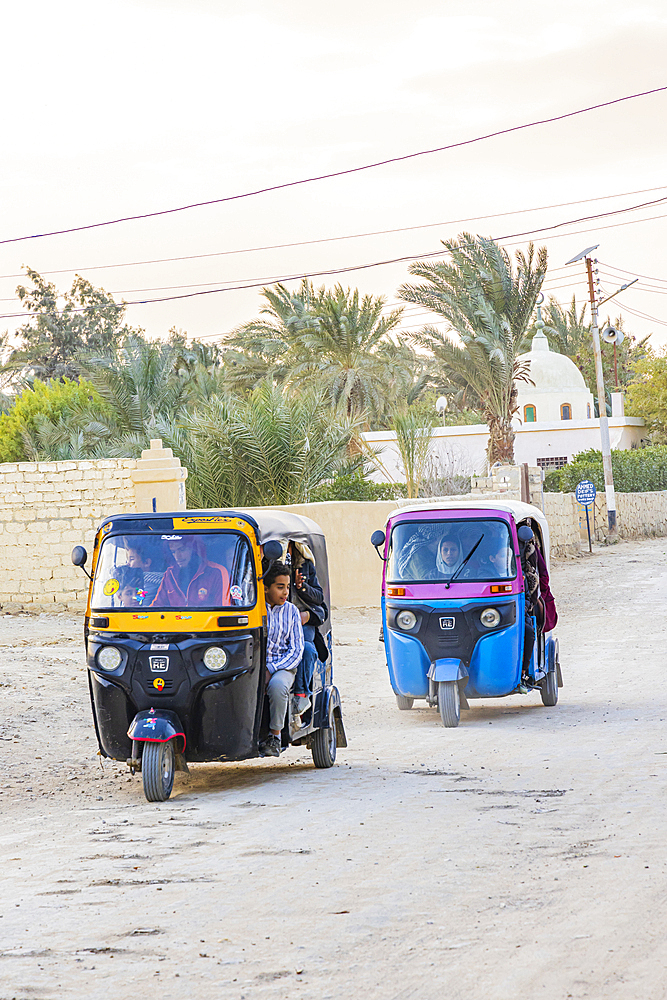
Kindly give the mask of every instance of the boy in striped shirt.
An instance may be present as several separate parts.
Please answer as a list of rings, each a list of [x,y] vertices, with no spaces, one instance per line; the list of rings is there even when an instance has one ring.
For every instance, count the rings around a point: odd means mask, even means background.
[[[280,736],[284,723],[290,692],[294,682],[296,671],[304,653],[304,638],[300,614],[296,606],[288,601],[291,579],[289,567],[280,562],[275,562],[264,575],[264,584],[268,615],[267,656],[267,690],[270,712],[269,735],[258,747],[263,756],[279,756],[281,748]]]

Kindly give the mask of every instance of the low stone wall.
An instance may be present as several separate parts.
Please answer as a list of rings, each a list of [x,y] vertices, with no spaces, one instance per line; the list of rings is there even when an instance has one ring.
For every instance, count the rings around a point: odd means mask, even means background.
[[[543,493],[543,510],[548,520],[550,537],[551,553],[553,557],[561,557],[580,554],[580,535],[578,515],[574,498],[574,494],[552,493]]]
[[[135,497],[131,474],[137,464],[135,459],[0,464],[0,603],[5,610],[39,607],[51,610],[69,608],[81,610],[85,607],[88,581],[82,571],[72,565],[70,556],[74,544],[84,544],[91,552],[96,528],[104,515],[134,511]]]
[[[617,519],[618,534],[621,539],[631,540],[646,537],[658,537],[667,535],[667,491],[653,491],[640,493],[616,493]],[[608,533],[608,523],[606,499],[604,492],[599,492],[596,497],[595,506],[595,537],[597,541],[605,541]],[[576,502],[574,506],[578,509]]]
[[[0,464],[0,604],[5,610],[36,609],[85,609],[87,578],[70,562],[71,547],[80,543],[91,549],[95,531],[104,516],[135,511],[137,500],[135,478],[138,461],[132,459]],[[348,501],[294,505],[284,508],[313,518],[324,530],[328,547],[332,603],[334,607],[375,606],[379,604],[382,563],[370,543],[371,532],[384,526],[388,514],[412,500],[367,502]],[[617,494],[619,535],[623,539],[667,535],[667,491],[635,494]],[[544,493],[541,501],[549,522],[552,556],[579,555],[586,532],[581,532],[580,509],[572,494]],[[607,520],[604,494],[598,494],[595,516],[598,542],[605,540]],[[504,494],[488,495],[488,502],[515,497],[509,489]],[[156,474],[151,493],[159,492]]]

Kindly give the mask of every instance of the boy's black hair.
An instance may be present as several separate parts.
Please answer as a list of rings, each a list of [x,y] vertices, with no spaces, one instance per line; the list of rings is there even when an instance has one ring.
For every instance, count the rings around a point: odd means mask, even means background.
[[[141,588],[143,585],[143,572],[140,568],[125,566],[117,567],[116,573],[119,584],[119,590],[123,590],[126,587]]]
[[[289,567],[285,564],[279,561],[275,561],[271,566],[263,577],[264,588],[266,589],[274,583],[277,577],[282,576],[286,576],[291,580],[291,575]]]

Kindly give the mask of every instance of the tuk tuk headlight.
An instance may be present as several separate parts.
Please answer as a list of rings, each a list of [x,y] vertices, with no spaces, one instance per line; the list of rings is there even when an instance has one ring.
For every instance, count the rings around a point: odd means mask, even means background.
[[[212,646],[207,648],[203,656],[204,665],[211,671],[219,671],[225,668],[228,661],[228,655],[225,649],[217,646]]]
[[[501,616],[496,608],[487,608],[481,613],[480,618],[482,625],[489,629],[497,626],[501,620]]]
[[[118,648],[112,645],[104,645],[99,650],[96,657],[97,665],[103,670],[109,672],[115,671],[122,661],[122,653]]]
[[[411,630],[416,625],[417,619],[415,614],[409,610],[402,610],[396,616],[396,623],[400,629],[407,631]]]

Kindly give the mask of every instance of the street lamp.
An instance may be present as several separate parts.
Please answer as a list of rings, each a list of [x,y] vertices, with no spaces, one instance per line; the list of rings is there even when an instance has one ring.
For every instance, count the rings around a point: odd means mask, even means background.
[[[446,412],[448,405],[448,399],[444,396],[440,396],[436,401],[435,407],[437,412],[442,414],[443,422],[443,426],[446,426]]]

